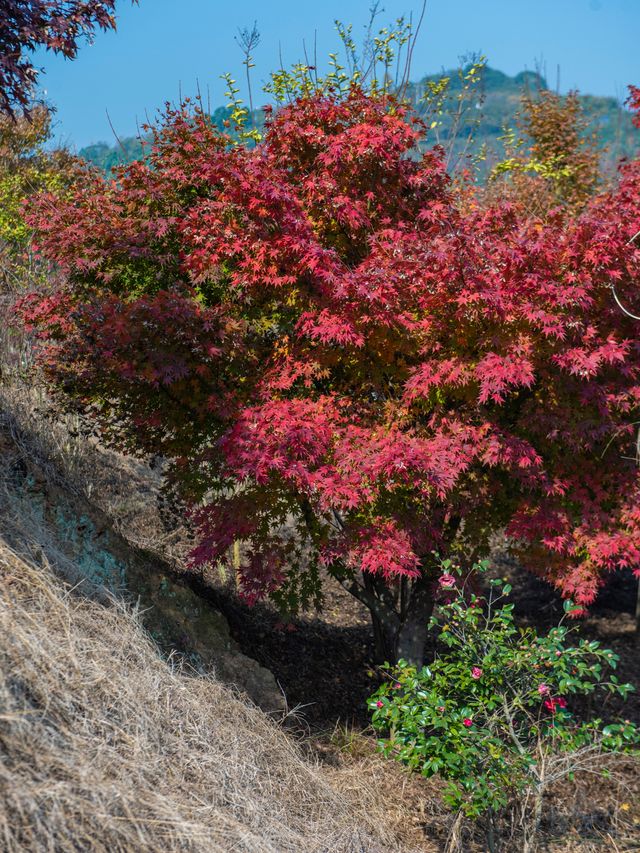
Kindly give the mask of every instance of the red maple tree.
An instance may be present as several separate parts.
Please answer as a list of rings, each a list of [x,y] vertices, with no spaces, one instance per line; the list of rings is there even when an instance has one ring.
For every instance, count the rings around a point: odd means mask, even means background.
[[[82,403],[119,444],[173,459],[170,478],[191,506],[200,532],[194,564],[222,561],[235,541],[244,542],[240,592],[252,601],[270,594],[287,608],[319,599],[322,571],[331,574],[371,610],[380,656],[421,660],[438,571],[435,553],[469,562],[487,551],[491,534],[504,529],[528,566],[584,605],[592,601],[607,571],[640,565],[640,511],[636,440],[640,407],[640,344],[637,325],[619,311],[610,293],[611,281],[630,309],[640,310],[640,249],[628,240],[640,229],[640,162],[627,163],[614,190],[593,199],[577,218],[560,209],[538,220],[525,217],[515,203],[458,204],[438,150],[417,154],[425,128],[389,95],[375,97],[353,86],[347,95],[324,92],[299,98],[271,116],[263,142],[247,148],[218,133],[198,108],[168,109],[146,160],[122,169],[113,181],[90,175],[67,200],[41,195],[30,214],[41,252],[53,262],[63,282],[54,293],[26,298],[21,313],[40,338],[40,362],[53,384]]]

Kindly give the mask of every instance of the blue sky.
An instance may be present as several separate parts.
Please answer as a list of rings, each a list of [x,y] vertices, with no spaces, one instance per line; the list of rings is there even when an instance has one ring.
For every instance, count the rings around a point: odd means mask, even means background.
[[[120,0],[117,33],[98,34],[93,45],[84,45],[77,60],[71,62],[40,52],[35,60],[47,73],[40,79],[48,100],[57,107],[56,139],[78,147],[101,140],[114,142],[110,120],[119,136],[135,135],[136,127],[168,100],[173,101],[197,89],[209,90],[212,107],[224,103],[224,85],[219,75],[230,70],[238,80],[242,74],[241,56],[234,39],[238,29],[256,23],[261,35],[253,78],[256,88],[278,64],[281,49],[285,66],[303,58],[303,40],[312,45],[315,33],[320,57],[337,47],[334,19],[353,24],[356,34],[363,32],[371,0],[326,0],[320,4],[299,0],[235,0],[230,4],[208,0],[141,0],[137,7]],[[640,83],[640,0],[430,0],[414,57],[411,79],[456,65],[459,57],[474,51],[486,54],[490,65],[511,74],[543,62],[553,85],[560,65],[560,89],[576,88],[592,94],[622,96],[627,82]],[[385,0],[381,23],[418,10],[421,0]]]

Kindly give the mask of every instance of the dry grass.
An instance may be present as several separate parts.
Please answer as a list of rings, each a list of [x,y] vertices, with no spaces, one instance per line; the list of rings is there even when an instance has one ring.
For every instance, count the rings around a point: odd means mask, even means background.
[[[373,824],[379,805],[371,792],[340,793],[275,724],[214,680],[190,675],[162,661],[134,615],[116,602],[110,608],[74,595],[45,568],[26,562],[0,541],[0,784],[0,848],[8,853],[31,851],[233,851],[260,853],[295,851],[388,851],[397,849],[392,834]]]
[[[427,779],[405,771],[396,762],[385,759],[375,750],[375,740],[370,733],[337,726],[333,732],[311,744],[325,763],[333,784],[342,791],[356,794],[359,780],[366,777],[378,800],[383,796],[387,822],[406,843],[426,853],[486,853],[487,845],[482,821],[476,822],[455,815],[446,808],[442,799],[444,784],[438,776]],[[574,782],[565,780],[556,784],[545,797],[543,819],[536,850],[547,853],[628,853],[640,850],[640,762],[635,757],[602,755],[600,764],[593,767],[591,772],[579,774]],[[521,853],[524,844],[522,820],[518,808],[503,816],[499,822],[500,835],[498,849],[503,853]],[[601,772],[606,766],[610,774],[606,779]]]

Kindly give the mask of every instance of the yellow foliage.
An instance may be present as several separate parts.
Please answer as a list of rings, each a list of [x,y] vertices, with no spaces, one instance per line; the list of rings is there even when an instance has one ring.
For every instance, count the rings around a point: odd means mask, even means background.
[[[32,277],[35,271],[30,252],[31,232],[24,218],[24,205],[27,198],[37,192],[48,191],[60,194],[70,183],[75,159],[63,149],[49,150],[45,147],[51,136],[51,112],[43,104],[32,109],[29,116],[0,116],[0,289],[14,289]]]

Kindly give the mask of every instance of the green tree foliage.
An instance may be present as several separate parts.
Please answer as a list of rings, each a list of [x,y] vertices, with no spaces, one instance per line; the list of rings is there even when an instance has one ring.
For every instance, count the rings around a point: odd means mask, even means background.
[[[30,115],[0,116],[0,288],[5,290],[23,286],[35,271],[34,262],[30,247],[31,229],[26,223],[23,216],[23,207],[26,197],[40,192],[51,192],[61,196],[71,182],[75,159],[64,150],[50,150],[46,147],[51,135],[51,113],[45,105],[39,105],[30,110]]]

